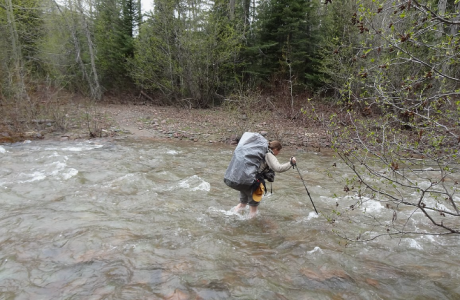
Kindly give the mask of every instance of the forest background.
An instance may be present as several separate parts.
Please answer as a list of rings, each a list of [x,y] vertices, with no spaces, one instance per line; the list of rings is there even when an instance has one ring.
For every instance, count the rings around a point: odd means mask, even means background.
[[[70,117],[83,119],[89,136],[98,136],[101,132],[96,119],[95,104],[114,98],[193,109],[219,108],[250,116],[271,113],[279,119],[299,122],[299,127],[317,123],[324,127],[333,148],[356,175],[347,179],[344,190],[355,198],[358,207],[365,196],[380,201],[392,212],[391,218],[379,226],[380,232],[363,230],[355,240],[368,240],[383,235],[422,234],[407,221],[397,219],[398,211],[404,208],[422,213],[433,227],[432,234],[460,234],[458,185],[460,129],[460,27],[460,0],[341,0],[152,0],[152,9],[143,13],[140,0],[0,0],[0,127],[3,134],[21,133],[50,122],[64,130]],[[355,219],[353,206],[336,211],[327,220],[332,223],[338,218]],[[75,116],[75,98],[84,104],[84,113]]]

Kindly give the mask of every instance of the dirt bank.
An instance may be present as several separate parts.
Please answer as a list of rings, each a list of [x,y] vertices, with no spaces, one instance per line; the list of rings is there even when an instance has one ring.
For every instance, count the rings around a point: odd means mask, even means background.
[[[300,148],[329,148],[330,144],[325,131],[317,126],[306,126],[292,120],[271,114],[247,116],[249,115],[218,109],[207,110],[187,109],[180,109],[172,107],[163,107],[143,105],[131,105],[107,104],[98,106],[99,111],[108,118],[113,120],[111,128],[106,129],[108,134],[115,132],[117,136],[126,135],[136,138],[162,138],[188,140],[193,142],[224,143],[234,144],[239,136],[245,131],[260,132],[270,140],[279,139],[285,146]]]
[[[320,126],[296,119],[289,119],[276,112],[266,112],[249,115],[220,108],[216,109],[184,109],[173,107],[146,105],[100,103],[91,108],[92,115],[91,119],[79,118],[74,117],[82,114],[82,108],[72,108],[73,115],[66,114],[65,126],[59,127],[52,122],[45,122],[36,128],[32,128],[21,135],[21,139],[35,139],[40,138],[66,140],[85,139],[93,137],[122,137],[144,139],[180,139],[192,142],[221,143],[235,144],[238,137],[245,131],[260,132],[270,140],[279,140],[287,147],[302,149],[313,148],[330,148],[330,143],[324,130]],[[7,142],[12,139],[10,134],[2,132],[3,142]]]

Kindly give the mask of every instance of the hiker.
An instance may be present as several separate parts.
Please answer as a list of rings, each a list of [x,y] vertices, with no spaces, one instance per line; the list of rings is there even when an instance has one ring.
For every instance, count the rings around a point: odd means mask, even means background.
[[[292,166],[296,164],[296,160],[295,157],[291,157],[290,161],[281,165],[276,157],[279,153],[282,148],[281,143],[277,141],[273,141],[268,144],[268,150],[265,156],[265,158],[261,163],[258,170],[259,173],[269,169],[279,173],[289,170]],[[252,194],[250,188],[240,191],[240,203],[235,207],[235,211],[237,212],[243,209],[248,205],[250,206],[250,212],[249,216],[250,218],[254,217],[257,213],[257,209],[260,202],[264,193],[264,185],[260,184],[258,188]]]

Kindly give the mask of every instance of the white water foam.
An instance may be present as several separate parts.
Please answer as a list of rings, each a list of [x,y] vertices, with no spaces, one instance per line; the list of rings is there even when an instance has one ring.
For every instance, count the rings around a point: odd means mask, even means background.
[[[410,239],[408,240],[409,244],[409,247],[415,249],[419,250],[423,250],[423,248],[420,243],[419,243],[414,239]]]
[[[249,216],[249,205],[244,208],[238,211],[236,211],[236,205],[228,210],[221,209],[214,207],[208,207],[207,212],[213,215],[223,215],[227,217],[230,217],[235,218],[239,220],[246,220],[250,219]]]
[[[77,170],[73,168],[69,168],[69,169],[62,173],[61,176],[63,180],[67,180],[77,175],[78,174],[78,170]]]
[[[209,183],[205,181],[197,175],[194,175],[190,177],[182,180],[178,183],[178,186],[185,189],[189,189],[192,191],[201,191],[199,190],[206,191],[210,191],[210,183]]]
[[[430,188],[428,187],[432,186],[432,183],[429,181],[421,181],[416,184],[423,190],[424,189]],[[415,194],[417,194],[416,192]]]
[[[307,251],[308,254],[312,254],[316,252],[318,252],[322,254],[324,253],[322,249],[320,247],[316,246],[315,246],[313,250],[309,251]]]
[[[380,212],[385,207],[378,201],[372,200],[368,199],[370,200],[363,200],[363,202],[362,207],[363,211],[377,213],[375,212]]]
[[[46,178],[46,174],[44,172],[36,171],[29,174],[24,173],[20,173],[19,176],[20,178],[24,178],[26,179],[16,181],[19,183],[26,183],[43,180],[44,179]]]
[[[307,222],[313,220],[311,219],[315,219],[319,217],[319,213],[318,215],[313,209],[312,207],[312,212],[311,210],[308,214],[308,216],[304,217],[298,221],[296,222]]]
[[[62,180],[67,180],[77,175],[79,171],[73,168],[67,168],[67,164],[65,162],[57,161],[50,164],[45,165],[45,169],[40,169],[34,170],[30,173],[21,172],[18,176],[17,182],[22,183],[27,183],[44,180],[48,177],[55,177]]]
[[[311,211],[307,217],[308,222],[309,221],[315,218],[318,218],[319,217],[319,213],[318,215],[315,211]]]
[[[67,164],[64,162],[54,162],[49,165],[54,169],[49,172],[50,173],[45,175],[49,176],[53,176],[59,178],[63,180],[67,180],[78,174],[78,170],[77,170],[73,168],[67,168]],[[67,160],[67,158],[64,159]]]
[[[6,149],[4,149],[1,145],[0,148],[0,153],[3,153],[1,154],[6,153]]]
[[[105,145],[99,144],[95,144],[87,143],[85,144],[80,144],[78,145],[61,148],[57,147],[50,147],[45,149],[45,150],[50,151],[54,150],[55,151],[60,150],[58,151],[63,151],[78,152],[87,151],[95,149],[101,148]]]

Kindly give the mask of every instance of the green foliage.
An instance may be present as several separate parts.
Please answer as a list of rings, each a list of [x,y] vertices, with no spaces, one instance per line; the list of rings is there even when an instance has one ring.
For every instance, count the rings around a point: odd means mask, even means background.
[[[14,9],[13,9],[19,40],[21,47],[21,53],[26,65],[25,67],[31,72],[36,74],[41,72],[41,67],[39,62],[36,58],[39,50],[37,45],[43,37],[43,23],[42,12],[40,8],[42,0],[14,0]]]
[[[180,89],[175,91],[175,84],[180,82],[180,68],[174,56],[177,51],[174,41],[175,37],[175,32],[180,24],[173,16],[173,9],[166,0],[164,3],[157,2],[156,10],[158,13],[151,17],[141,26],[139,36],[135,43],[135,54],[134,59],[130,60],[131,66],[130,72],[132,77],[137,85],[146,90],[155,91],[160,91],[166,101],[175,101],[175,97],[180,95]]]
[[[90,46],[86,37],[85,30],[86,27],[78,8],[68,3],[68,5],[62,7],[51,1],[49,9],[49,16],[45,19],[43,37],[40,43],[40,49],[39,58],[43,63],[46,74],[47,81],[55,86],[68,89],[70,91],[85,94],[90,94],[91,77],[91,59],[89,49]]]
[[[136,83],[144,89],[161,94],[163,100],[170,104],[176,104],[194,107],[206,107],[214,105],[223,97],[218,93],[225,93],[226,89],[230,87],[233,71],[233,61],[240,48],[240,36],[231,24],[222,5],[216,3],[211,11],[197,11],[189,12],[173,1],[164,0],[156,2],[155,12],[141,28],[140,34],[135,46],[135,57],[131,61],[132,66],[131,73]]]
[[[25,85],[27,79],[35,76],[42,75],[42,68],[40,62],[37,58],[38,51],[37,45],[42,37],[42,27],[43,23],[42,14],[40,7],[41,1],[37,0],[5,0],[0,5],[0,44],[1,48],[0,53],[0,92],[10,99],[22,100],[27,98],[27,89]]]
[[[251,30],[247,45],[244,49],[243,56],[247,63],[245,69],[246,73],[253,77],[258,77],[267,83],[274,78],[282,80],[290,80],[289,65],[292,69],[292,76],[298,85],[303,86],[307,85],[314,86],[318,84],[318,46],[321,41],[318,15],[319,11],[319,1],[295,0],[269,0],[261,2],[258,11],[258,17]]]
[[[61,16],[60,12],[56,6],[50,6],[50,14],[48,18],[44,19],[44,23],[43,27],[44,31],[44,35],[40,42],[39,48],[40,48],[39,58],[43,63],[48,80],[55,86],[68,88],[72,90],[71,86],[73,86],[72,82],[75,75],[75,69],[74,65],[76,64],[74,57],[75,52],[72,41],[72,37],[66,19],[71,16],[70,12],[65,12]],[[81,74],[76,75],[81,78]],[[78,88],[79,84],[74,87]]]
[[[357,64],[355,45],[359,43],[359,37],[353,24],[356,18],[354,14],[357,8],[356,1],[346,0],[342,1],[334,1],[326,6],[322,7],[324,24],[321,31],[324,38],[320,45],[321,49],[320,56],[321,57],[319,70],[321,74],[322,82],[324,85],[323,89],[334,91],[334,101],[347,102],[351,100],[356,90],[355,83],[353,80],[353,74],[355,70],[361,68]]]
[[[138,3],[133,0],[105,0],[96,2],[96,9],[94,25],[94,33],[97,53],[98,55],[97,65],[101,78],[101,82],[107,89],[124,89],[129,88],[131,79],[128,75],[128,69],[127,60],[134,56],[134,32],[137,30],[140,17]]]
[[[113,0],[101,1],[97,2],[95,15],[94,30],[98,56],[99,56],[98,65],[104,76],[110,77],[112,72],[116,79],[118,74],[123,73],[123,62],[125,49],[130,47],[124,46],[126,36],[123,33],[121,27],[122,23],[120,17],[121,5],[119,1]]]

